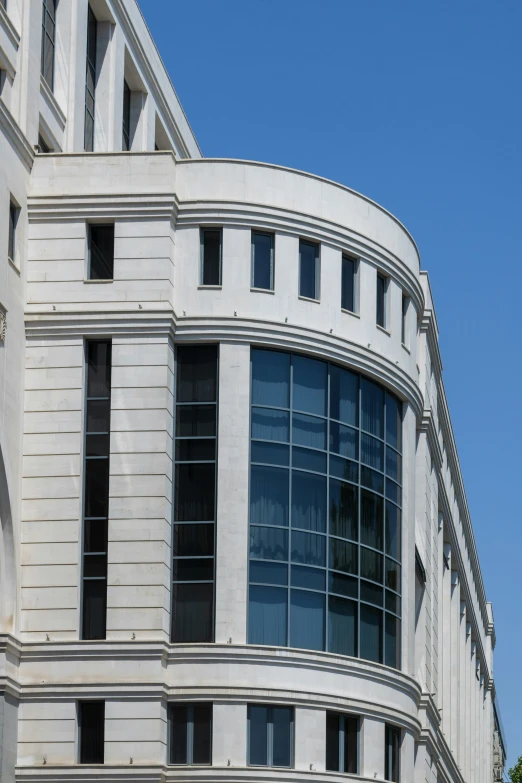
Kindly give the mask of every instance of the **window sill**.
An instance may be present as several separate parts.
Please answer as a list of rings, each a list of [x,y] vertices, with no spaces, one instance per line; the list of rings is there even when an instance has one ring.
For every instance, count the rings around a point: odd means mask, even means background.
[[[109,284],[114,282],[114,280],[112,279],[85,279],[83,280],[84,284]]]
[[[348,309],[341,308],[341,312],[343,313],[357,318],[360,319],[360,314],[354,311],[346,310]]]
[[[401,347],[409,354],[411,354],[411,350],[410,349],[405,343],[401,343]]]
[[[259,293],[269,294],[274,295],[275,293],[274,289],[267,289],[254,287],[250,287],[250,292]]]
[[[298,299],[304,301],[313,303],[320,304],[320,299],[315,298],[311,298],[300,295],[298,295]]]
[[[222,289],[222,285],[204,285],[202,284],[197,286],[198,290],[220,290]]]
[[[18,275],[20,276],[21,272],[19,267],[11,257],[8,256],[8,261],[11,266]]]
[[[381,331],[390,337],[391,337],[391,331],[383,327],[378,324],[376,324],[377,329]]]

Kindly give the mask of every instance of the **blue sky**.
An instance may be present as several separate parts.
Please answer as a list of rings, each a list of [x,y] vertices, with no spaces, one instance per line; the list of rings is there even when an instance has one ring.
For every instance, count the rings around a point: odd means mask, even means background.
[[[430,274],[439,326],[445,381],[488,598],[493,602],[497,637],[495,676],[512,763],[522,751],[522,683],[520,672],[522,641],[522,601],[519,570],[522,551],[522,517],[518,492],[522,479],[521,330],[519,303],[522,286],[522,53],[522,3],[518,0],[436,0],[321,0],[193,0],[189,3],[170,0],[141,0],[142,9],[205,156],[257,159],[299,168],[339,181],[369,196],[394,213],[413,234],[420,249],[422,265]]]

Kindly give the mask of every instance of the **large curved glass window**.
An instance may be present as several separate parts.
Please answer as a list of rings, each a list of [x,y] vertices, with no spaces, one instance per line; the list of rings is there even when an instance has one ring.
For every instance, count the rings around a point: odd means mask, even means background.
[[[401,568],[400,564],[401,488],[401,402],[375,382],[331,364],[306,357],[267,350],[252,349],[249,611],[249,643],[323,650],[372,660],[398,668],[400,663]]]

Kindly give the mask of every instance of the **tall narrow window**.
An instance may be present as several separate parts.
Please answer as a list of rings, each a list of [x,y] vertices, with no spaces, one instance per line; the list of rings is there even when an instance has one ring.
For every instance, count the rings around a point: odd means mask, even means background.
[[[331,712],[327,712],[326,719],[326,770],[357,774],[358,770],[358,741],[359,719],[355,716]]]
[[[263,705],[248,705],[248,747],[249,751],[248,764],[252,766],[293,767],[294,719],[294,710],[290,707],[271,707]]]
[[[114,224],[90,224],[88,228],[88,250],[89,254],[88,267],[88,279],[93,280],[113,280],[114,254]]]
[[[186,705],[180,704],[171,704],[169,718],[169,734],[170,738],[169,763],[173,765],[210,765],[212,761],[212,703]]]
[[[88,9],[87,32],[86,73],[85,112],[84,143],[84,147],[86,151],[93,151],[94,147],[95,100],[96,70],[97,26],[97,21],[89,4]]]
[[[386,320],[387,316],[386,309],[386,296],[387,278],[377,273],[376,288],[376,323],[383,328],[386,328]]]
[[[385,767],[384,776],[385,780],[395,783],[399,783],[400,779],[400,755],[401,733],[400,729],[394,726],[386,725],[385,728]]]
[[[79,748],[79,764],[104,764],[104,735],[105,705],[104,701],[80,701],[78,706]]]
[[[274,272],[274,235],[269,233],[252,231],[252,287],[257,289],[268,290],[273,290],[274,286],[273,278]]]
[[[38,151],[43,154],[47,154],[51,152],[52,152],[52,150],[45,140],[41,134],[40,132],[38,135]]]
[[[341,294],[341,305],[342,309],[352,312],[355,312],[355,286],[356,260],[344,255],[342,257],[342,271]]]
[[[53,90],[54,74],[55,42],[56,12],[56,0],[43,0],[42,7],[42,37],[41,60],[41,73],[50,89]]]
[[[319,246],[315,243],[303,240],[299,241],[299,295],[303,297],[318,300],[319,298]]]
[[[404,294],[402,296],[402,313],[401,336],[401,341],[403,345],[407,346],[408,344],[407,319],[407,315],[409,303],[409,297]]]
[[[123,151],[130,151],[131,147],[130,138],[130,119],[131,97],[131,89],[124,79],[123,100],[123,108],[122,131],[122,147]]]
[[[222,248],[222,231],[219,229],[201,229],[200,237],[201,251],[201,285],[217,286],[221,286]]]
[[[217,346],[181,346],[177,351],[175,467],[172,616],[172,642],[212,642],[214,633],[214,558],[215,548],[217,421]]]
[[[16,252],[16,240],[17,226],[19,214],[19,210],[15,204],[11,201],[9,207],[9,221],[8,244],[8,256],[14,263]]]
[[[106,634],[107,563],[109,482],[110,424],[111,370],[111,340],[88,341],[86,345],[87,365],[86,415],[84,481],[83,575],[82,608],[82,639],[104,639]]]

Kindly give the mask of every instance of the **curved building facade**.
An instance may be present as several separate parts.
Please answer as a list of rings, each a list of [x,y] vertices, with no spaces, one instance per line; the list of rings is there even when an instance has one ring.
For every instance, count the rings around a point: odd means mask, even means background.
[[[267,164],[202,158],[134,0],[43,2],[44,36],[40,41],[41,7],[18,43],[22,80],[10,90],[36,90],[40,110],[18,115],[0,100],[6,159],[13,170],[4,201],[12,225],[4,286],[0,294],[5,325],[0,476],[1,550],[0,709],[2,780],[281,781],[383,780],[422,783],[490,783],[499,772],[500,724],[493,677],[494,624],[485,594],[442,381],[435,311],[415,241],[397,219],[366,197],[319,177]],[[78,84],[51,81],[50,56],[65,57]],[[34,38],[46,53],[40,75],[22,55]],[[79,42],[74,50],[47,51],[57,30]],[[17,32],[8,7],[0,22]]]

